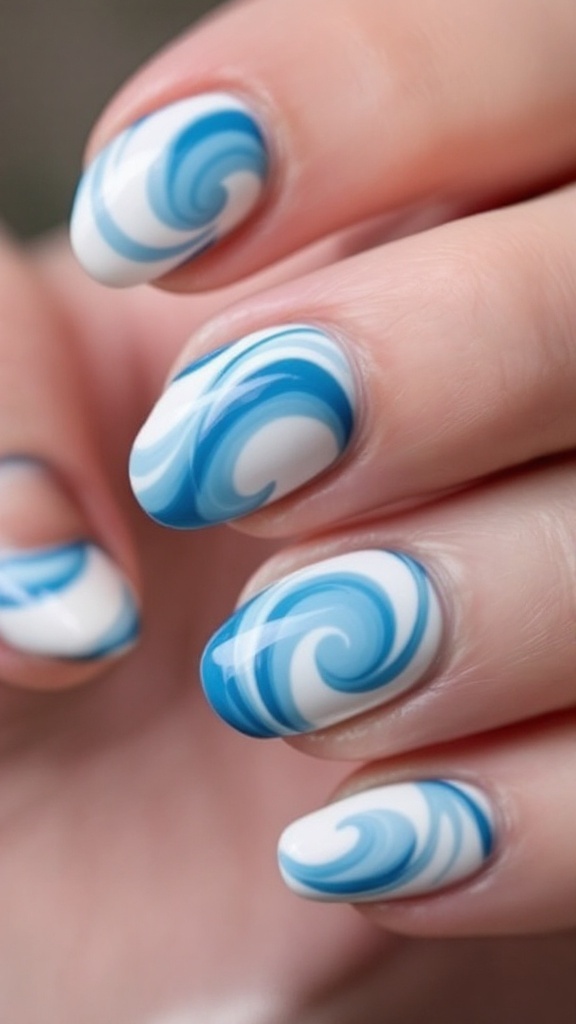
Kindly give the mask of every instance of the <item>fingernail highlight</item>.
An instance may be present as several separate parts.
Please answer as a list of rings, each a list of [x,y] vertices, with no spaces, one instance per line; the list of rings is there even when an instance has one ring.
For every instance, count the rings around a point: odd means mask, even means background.
[[[432,665],[438,653],[442,636],[442,611],[435,589],[421,564],[404,553],[381,550],[351,552],[311,565],[271,585],[238,610],[210,639],[201,661],[201,675],[206,697],[217,714],[238,731],[257,737],[271,737],[308,732],[329,726],[388,702],[420,682]]]
[[[112,286],[128,286],[152,280],[205,251],[236,228],[251,214],[261,197],[269,172],[269,156],[264,135],[252,111],[235,96],[215,92],[182,99],[139,119],[112,140],[88,167],[78,187],[71,218],[71,243],[79,261],[96,280]]]
[[[341,347],[325,331],[306,325],[286,325],[254,333],[184,368],[166,389],[135,441],[130,460],[130,477],[134,494],[144,510],[159,523],[175,528],[199,528],[240,518],[292,492],[334,464],[344,452],[352,436],[355,413],[355,391],[352,369]]]
[[[495,843],[494,817],[489,802],[479,788],[459,781],[439,779],[387,785],[361,792],[330,805],[295,822],[285,830],[279,842],[278,855],[280,871],[286,884],[298,895],[320,901],[365,902],[397,899],[425,894],[453,885],[477,873],[491,856]]]
[[[0,639],[14,649],[26,654],[63,659],[88,660],[118,655],[134,644],[139,633],[139,614],[132,589],[121,570],[100,546],[85,538],[63,539],[80,527],[81,517],[72,507],[70,501],[45,468],[30,460],[6,460],[0,466]]]

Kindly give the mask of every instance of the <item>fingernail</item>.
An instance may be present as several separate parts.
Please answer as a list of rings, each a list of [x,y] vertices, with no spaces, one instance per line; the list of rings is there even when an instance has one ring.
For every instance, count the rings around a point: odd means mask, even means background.
[[[478,872],[490,857],[495,844],[494,818],[488,800],[478,788],[458,781],[441,779],[387,785],[361,792],[332,804],[297,821],[286,829],[280,839],[278,854],[280,871],[288,887],[301,896],[320,901],[359,902],[390,900],[426,894],[455,884]]]
[[[307,325],[290,325],[259,331],[214,352],[184,369],[167,388],[137,437],[130,460],[130,475],[134,494],[145,511],[158,522],[174,528],[197,528],[240,518],[288,494],[327,469],[343,454],[353,431],[355,398],[352,369],[340,346],[325,332]]]
[[[26,654],[64,659],[87,660],[118,655],[131,646],[137,638],[139,617],[133,592],[124,575],[109,555],[97,544],[81,535],[82,517],[67,495],[45,467],[31,460],[13,459],[0,462],[0,639],[10,647]]]
[[[253,113],[239,99],[224,93],[209,93],[177,101],[141,118],[112,140],[87,168],[78,188],[71,219],[71,242],[77,257],[88,273],[101,282],[113,286],[130,286],[157,278],[213,246],[247,218],[260,200],[269,170],[269,158],[265,138]]]
[[[433,664],[441,643],[442,615],[439,600],[423,566],[406,554],[381,550],[364,550],[349,553],[308,566],[265,589],[238,610],[209,641],[201,662],[201,676],[208,701],[220,717],[237,730],[258,738],[304,733],[332,725],[387,702],[419,683]]]

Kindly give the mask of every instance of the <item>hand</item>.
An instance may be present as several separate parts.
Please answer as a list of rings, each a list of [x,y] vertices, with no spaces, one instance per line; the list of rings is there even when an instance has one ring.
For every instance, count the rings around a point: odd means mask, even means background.
[[[298,740],[300,748],[333,757],[389,759],[369,768],[360,785],[441,775],[467,781],[488,795],[496,853],[472,880],[428,898],[376,906],[370,913],[399,932],[444,936],[542,931],[573,924],[571,839],[564,815],[572,771],[571,592],[568,559],[572,484],[571,337],[575,291],[570,269],[572,189],[471,217],[335,263],[335,256],[370,237],[358,222],[432,195],[459,194],[449,205],[473,209],[568,176],[574,159],[569,112],[575,88],[567,43],[574,16],[565,6],[527,13],[510,5],[493,54],[492,103],[478,89],[488,39],[494,41],[494,13],[484,7],[472,33],[469,12],[448,11],[452,36],[437,35],[438,10],[419,42],[408,31],[414,12],[383,13],[373,4],[313,9],[327,36],[314,61],[296,66],[290,43],[303,45],[296,8],[253,3],[228,12],[163,56],[135,81],[102,123],[94,148],[139,114],[202,89],[229,53],[242,53],[239,70],[224,83],[251,82],[253,106],[279,130],[278,183],[240,232],[164,282],[177,289],[218,285],[333,231],[354,230],[304,258],[326,262],[326,268],[304,276],[299,261],[277,272],[292,279],[270,290],[265,280],[246,284],[249,296],[199,330],[177,362],[180,368],[222,344],[278,324],[304,322],[331,334],[349,359],[356,426],[342,462],[306,488],[242,521],[242,528],[269,537],[314,536],[267,563],[250,591],[322,558],[382,546],[406,552],[423,566],[444,610],[440,643],[426,648],[427,681],[370,710],[352,708],[342,722]],[[140,898],[159,868],[146,860],[137,875],[133,915],[125,875],[108,889],[106,868],[147,856],[160,844],[177,911],[164,900],[160,909],[176,951],[186,945],[191,914],[182,912],[182,892],[201,893],[194,908],[195,975],[184,984],[179,966],[148,979],[143,1000],[165,1006],[167,990],[215,992],[207,973],[215,951],[235,947],[249,915],[255,934],[241,943],[246,958],[225,972],[232,992],[249,976],[279,999],[289,976],[295,1000],[324,985],[330,990],[354,949],[367,957],[376,938],[342,908],[309,908],[283,895],[270,867],[271,839],[290,818],[317,805],[341,771],[270,746],[235,738],[209,716],[190,682],[203,639],[223,616],[262,552],[223,533],[170,536],[140,523],[118,482],[135,427],[184,335],[227,298],[184,300],[176,314],[169,297],[93,300],[52,252],[42,270],[70,320],[81,372],[74,387],[50,380],[51,404],[25,454],[51,462],[86,509],[110,509],[88,520],[138,590],[135,563],[143,563],[148,631],[140,650],[88,689],[47,698],[6,696],[6,715],[30,791],[41,792],[51,758],[60,803],[50,806],[50,837],[76,834],[70,808],[82,804],[87,860],[74,849],[66,879],[89,860],[105,885],[75,884],[74,892],[100,892],[95,912],[102,946],[110,924],[100,893],[109,892],[139,979],[124,1004],[137,1020],[137,988],[156,936],[142,927]],[[62,436],[77,437],[71,424],[92,422],[91,440],[105,422],[104,456],[73,442],[62,466],[61,445],[48,443],[44,424],[61,416]],[[189,574],[201,557],[207,577],[193,612],[198,637],[190,637]],[[356,990],[349,1019],[381,1019],[382,1002]],[[46,675],[23,657],[5,677],[30,684]],[[36,859],[43,835],[36,799],[25,832]],[[385,154],[374,145],[374,118],[383,107],[390,114]],[[543,943],[534,954],[539,967],[571,945],[567,939]],[[303,82],[302,67],[323,68],[324,95]],[[395,102],[377,73],[395,55]],[[285,445],[278,453],[284,480],[294,480],[294,453]],[[460,1019],[467,995],[461,991],[442,1018]],[[342,66],[362,86],[338,95]],[[96,859],[96,830],[112,842],[108,858]],[[182,862],[185,847],[195,843],[189,886]],[[82,951],[79,973],[104,962]],[[458,68],[470,91],[448,90]],[[561,453],[560,462],[534,467],[531,460]],[[376,40],[371,64],[358,38]],[[571,999],[566,975],[557,1020]],[[26,330],[46,352],[45,330]],[[149,827],[157,813],[174,831]],[[22,791],[12,767],[8,795]],[[197,821],[207,821],[202,846],[197,843]],[[543,67],[533,75],[536,40]],[[215,849],[230,856],[216,871]],[[274,924],[254,917],[255,902]],[[470,488],[498,470],[502,478]],[[246,795],[256,819],[246,823]],[[193,701],[195,724],[182,714]],[[414,86],[415,67],[429,75]],[[51,880],[38,886],[53,898]]]

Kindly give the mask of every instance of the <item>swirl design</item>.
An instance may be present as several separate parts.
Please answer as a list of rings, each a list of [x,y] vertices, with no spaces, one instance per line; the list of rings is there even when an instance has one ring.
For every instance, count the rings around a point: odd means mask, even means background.
[[[136,498],[151,517],[173,528],[197,528],[243,516],[301,486],[336,461],[348,443],[353,429],[354,397],[352,372],[341,349],[327,334],[306,325],[292,325],[255,333],[196,362],[180,373],[164,393],[136,440],[130,460],[130,478]]]
[[[382,787],[349,797],[296,822],[285,831],[279,843],[279,868],[287,884],[300,895],[322,900],[366,901],[404,897],[432,891],[453,884],[478,870],[491,855],[494,845],[493,817],[486,798],[478,789],[464,783],[446,780],[430,780]]]
[[[310,566],[269,587],[237,611],[211,639],[202,658],[201,671],[205,693],[214,710],[229,724],[250,736],[267,737],[306,732],[330,725],[392,699],[421,680],[438,652],[442,629],[439,600],[421,564],[403,553],[376,550],[354,552]]]
[[[182,100],[144,117],[118,135],[92,162],[79,186],[71,221],[72,244],[81,263],[95,277],[107,284],[126,285],[151,279],[206,250],[248,216],[259,199],[268,173],[268,155],[263,133],[249,110],[240,101],[224,94],[209,94]]]
[[[61,658],[94,659],[117,654],[135,642],[139,627],[138,614],[132,593],[124,578],[111,560],[101,549],[90,543],[80,541],[52,548],[0,554],[0,635],[5,642],[25,652]]]

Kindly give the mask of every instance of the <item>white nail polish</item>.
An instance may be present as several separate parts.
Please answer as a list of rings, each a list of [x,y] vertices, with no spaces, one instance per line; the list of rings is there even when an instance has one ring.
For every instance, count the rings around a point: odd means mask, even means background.
[[[317,476],[339,459],[351,440],[355,416],[355,389],[352,368],[342,348],[327,332],[307,324],[289,324],[258,331],[209,354],[182,370],[164,392],[135,440],[130,460],[130,477],[135,496],[151,518],[173,528],[200,528],[242,517],[286,495]]]
[[[32,458],[0,458],[0,641],[21,653],[68,659],[92,659],[120,654],[134,643],[138,636],[139,616],[133,591],[123,572],[100,546],[83,538],[87,531],[87,524],[80,508],[59,479],[45,464]]]
[[[333,725],[395,699],[422,681],[438,654],[442,636],[442,610],[429,576],[419,562],[404,553],[376,549],[350,552],[310,565],[274,583],[238,610],[211,638],[202,658],[201,673],[206,696],[217,713],[234,728],[253,736],[265,737],[303,733]]]
[[[495,842],[494,817],[487,798],[477,787],[459,781],[435,779],[382,786],[361,792],[334,803],[293,823],[284,831],[279,844],[279,866],[286,884],[298,895],[319,901],[358,902],[381,901],[423,895],[456,884],[478,872],[492,854]]]
[[[239,99],[224,93],[210,93],[179,100],[138,120],[110,142],[88,167],[78,188],[71,219],[71,242],[77,257],[88,273],[101,282],[113,286],[128,286],[152,280],[205,251],[231,232],[250,215],[261,198],[270,166],[265,137],[253,113]]]
[[[134,643],[138,634],[138,613],[132,592],[123,575],[106,553],[94,544],[81,541],[47,548],[23,551],[0,550],[0,638],[10,646],[24,653],[64,659],[94,659],[120,654]]]

